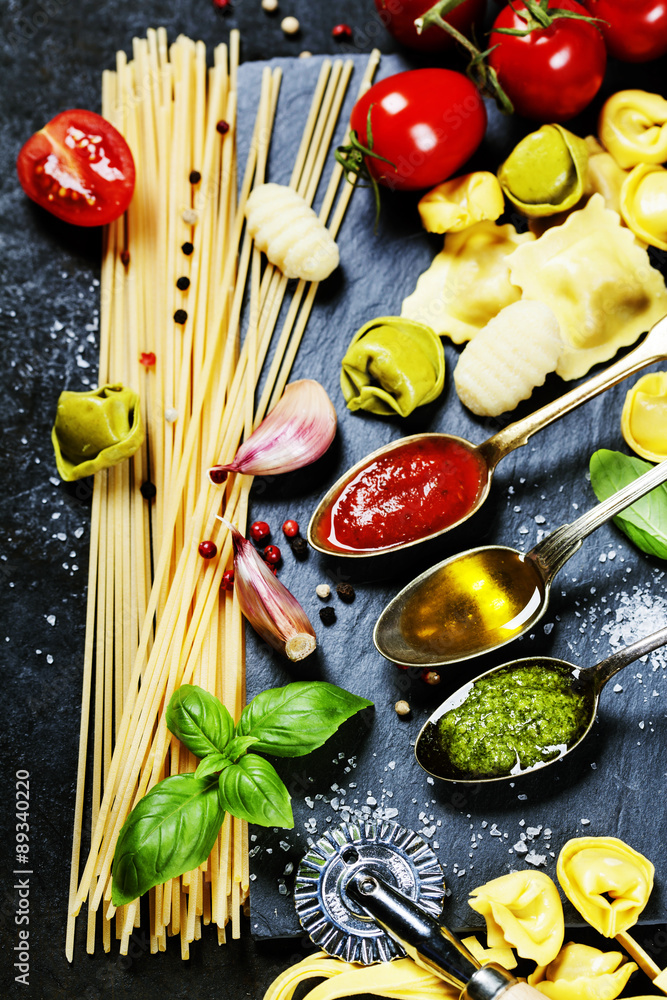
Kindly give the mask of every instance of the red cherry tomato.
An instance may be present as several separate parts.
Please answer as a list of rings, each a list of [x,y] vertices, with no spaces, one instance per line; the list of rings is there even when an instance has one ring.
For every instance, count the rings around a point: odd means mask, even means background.
[[[593,0],[580,0],[591,16],[599,17],[605,22],[598,25],[603,37],[609,54],[620,60],[630,62],[642,62],[654,59],[667,52],[667,2],[662,0]]]
[[[524,36],[511,36],[496,32],[497,28],[526,29],[526,20],[519,16],[527,9],[519,3],[504,8],[495,20],[489,43],[489,63],[496,71],[501,85],[511,100],[518,114],[545,122],[562,122],[574,117],[586,107],[597,93],[602,83],[606,66],[606,52],[602,36],[594,24],[572,18],[556,18],[550,27],[535,30]],[[586,9],[574,0],[550,0],[549,6],[570,10],[588,17]]]
[[[60,113],[31,137],[22,148],[17,159],[17,170],[20,183],[27,196],[62,220],[81,226],[95,226],[109,223],[123,214],[128,207],[134,190],[135,170],[132,154],[124,138],[112,125],[99,115],[86,110],[74,109]]]
[[[486,128],[486,112],[482,98],[473,83],[464,75],[450,70],[433,68],[407,71],[384,79],[370,88],[354,107],[351,116],[351,125],[361,143],[366,146],[369,108],[374,152],[390,161],[394,166],[372,157],[366,157],[367,168],[379,183],[397,190],[417,190],[433,186],[449,177],[465,163],[480,144]]]
[[[381,21],[397,41],[406,46],[417,50],[430,52],[443,51],[453,46],[455,40],[447,32],[436,26],[429,27],[422,35],[418,34],[413,22],[434,5],[435,0],[374,0]],[[469,36],[473,27],[482,21],[486,7],[486,0],[466,0],[443,19],[464,35]]]

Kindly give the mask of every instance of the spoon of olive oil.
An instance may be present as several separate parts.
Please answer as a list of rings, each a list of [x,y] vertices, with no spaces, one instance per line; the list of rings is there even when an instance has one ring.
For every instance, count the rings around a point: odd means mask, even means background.
[[[407,585],[386,607],[376,623],[373,638],[378,651],[388,659],[403,666],[439,667],[465,660],[499,648],[533,627],[547,609],[553,579],[566,562],[579,548],[586,537],[608,520],[667,479],[667,464],[665,460],[570,524],[560,526],[526,554],[505,546],[486,546],[465,551],[436,564]]]
[[[594,722],[602,688],[619,671],[639,658],[667,643],[667,626],[617,652],[593,667],[582,669],[563,660],[547,657],[531,657],[511,662],[490,670],[459,688],[427,720],[415,743],[415,755],[418,763],[430,774],[441,779],[462,782],[496,781],[527,774],[562,759],[584,739]]]

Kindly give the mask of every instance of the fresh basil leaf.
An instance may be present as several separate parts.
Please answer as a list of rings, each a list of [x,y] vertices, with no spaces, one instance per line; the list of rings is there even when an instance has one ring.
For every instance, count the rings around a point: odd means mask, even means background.
[[[191,870],[203,863],[210,853],[225,815],[218,792],[218,778],[212,777],[200,780],[190,773],[170,777],[159,783],[139,801],[128,817],[120,832],[115,851],[113,865],[112,902],[116,906],[130,902],[154,886]]]
[[[231,740],[225,749],[224,754],[226,758],[233,762],[237,760],[246,753],[248,749],[259,742],[258,738],[254,736],[237,736]]]
[[[166,725],[196,757],[202,758],[211,753],[222,753],[234,734],[234,722],[229,712],[216,697],[200,687],[193,685],[182,685],[173,694],[166,711]]]
[[[667,559],[667,485],[661,484],[613,518],[614,522],[641,551],[661,559]],[[618,452],[602,449],[595,452],[591,458],[590,465],[591,484],[598,499],[603,501],[653,467],[652,463]]]
[[[262,826],[275,826],[292,828],[294,823],[289,794],[284,784],[275,770],[269,762],[253,753],[242,757],[238,763],[229,765],[220,775],[218,792],[220,803],[223,809],[238,817]]]
[[[251,735],[259,738],[252,750],[280,757],[293,757],[305,755],[323,744],[339,727],[343,722],[362,709],[372,707],[373,703],[327,682],[294,682],[282,688],[269,689],[256,696],[244,710],[236,730],[238,735]]]
[[[230,765],[231,761],[226,755],[220,754],[210,754],[200,762],[195,772],[196,779],[202,779],[212,774],[219,772]]]

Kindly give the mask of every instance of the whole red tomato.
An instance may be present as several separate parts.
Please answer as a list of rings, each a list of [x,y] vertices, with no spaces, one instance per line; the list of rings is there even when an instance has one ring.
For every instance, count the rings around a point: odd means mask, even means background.
[[[489,43],[491,50],[488,63],[496,70],[501,85],[511,100],[518,114],[545,122],[563,122],[575,116],[589,104],[601,87],[606,67],[606,50],[602,36],[596,25],[578,19],[555,17],[551,26],[537,29],[522,37],[498,33],[497,28],[526,29],[526,20],[520,16],[527,11],[521,2],[503,9],[495,20]],[[588,17],[587,10],[574,0],[550,0],[549,8],[566,9]]]
[[[654,59],[667,52],[667,2],[663,0],[582,0],[583,4],[592,16],[601,18],[604,23],[600,23],[599,27],[610,55],[620,60],[630,62],[642,62]]]
[[[435,0],[374,0],[382,22],[389,31],[401,44],[417,50],[433,52],[446,50],[454,44],[452,36],[436,26],[429,27],[422,35],[418,34],[413,22],[434,5]],[[461,33],[468,36],[473,26],[481,23],[486,9],[486,0],[465,0],[462,4],[444,18],[449,23]]]
[[[431,187],[444,180],[461,167],[478,147],[484,135],[487,119],[483,101],[475,85],[462,74],[446,69],[430,68],[406,71],[384,79],[370,88],[354,107],[351,117],[351,127],[357,134],[360,143],[367,146],[367,127],[370,109],[373,152],[392,162],[394,166],[370,156],[366,156],[366,164],[373,177],[381,184],[399,190],[416,190]]]
[[[31,137],[22,148],[17,159],[18,177],[24,192],[34,201],[64,221],[87,227],[106,224],[118,218],[128,208],[134,190],[135,170],[132,154],[123,136],[104,118],[88,110],[74,109],[60,113]]]

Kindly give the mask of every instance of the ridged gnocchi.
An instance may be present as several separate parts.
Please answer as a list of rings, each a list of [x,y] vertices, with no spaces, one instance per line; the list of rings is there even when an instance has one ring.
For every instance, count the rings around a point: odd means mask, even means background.
[[[256,245],[287,278],[296,278],[311,281],[321,281],[328,277],[339,264],[339,250],[331,235],[316,214],[296,191],[289,187],[273,183],[256,186],[248,198],[245,211],[248,231]]]
[[[476,415],[495,416],[515,408],[520,401],[529,397],[535,387],[544,383],[547,374],[555,370],[563,345],[558,322],[552,310],[540,301],[520,300],[502,309],[466,346],[460,357],[454,373],[454,380],[457,392],[463,404]]]

